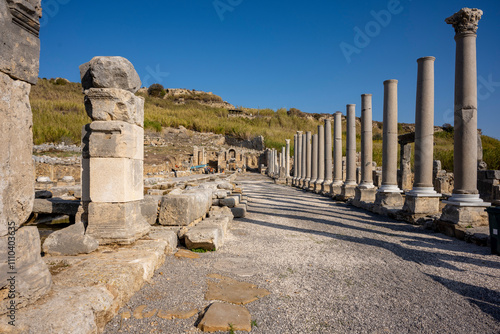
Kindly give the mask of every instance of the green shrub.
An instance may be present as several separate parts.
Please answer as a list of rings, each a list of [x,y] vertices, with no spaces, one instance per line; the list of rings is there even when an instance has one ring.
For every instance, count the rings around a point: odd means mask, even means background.
[[[151,85],[150,85],[148,89],[148,95],[150,96],[157,97],[161,97],[165,96],[165,92],[164,88],[161,84],[155,83]]]

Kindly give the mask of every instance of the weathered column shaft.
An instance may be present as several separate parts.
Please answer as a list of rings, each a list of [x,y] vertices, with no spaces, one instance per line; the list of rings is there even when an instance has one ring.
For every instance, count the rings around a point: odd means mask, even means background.
[[[312,145],[311,140],[312,138],[311,131],[307,131],[306,134],[306,181],[309,182],[311,178],[312,162]]]
[[[307,146],[306,133],[302,134],[302,170],[301,168],[302,174],[301,180],[303,183],[306,178],[307,168]]]
[[[285,168],[286,172],[285,175],[286,177],[290,177],[290,139],[286,139],[286,144],[285,161]]]
[[[362,108],[361,115],[362,115],[361,122],[361,180],[360,187],[373,187],[372,162],[373,157],[372,128],[372,94],[363,94],[361,107]]]
[[[346,137],[346,178],[345,185],[356,185],[356,127],[355,108],[355,104],[348,104],[346,107],[347,120]]]
[[[297,171],[298,163],[297,165],[298,157],[297,159],[298,148],[298,144],[297,139],[298,135],[296,133],[294,136],[294,161],[293,159],[294,167],[293,182],[295,182],[297,178],[298,174],[298,169]]]
[[[337,111],[334,115],[334,161],[333,166],[334,170],[333,181],[334,184],[341,184],[343,180],[342,175],[342,113]]]
[[[310,182],[312,183],[316,182],[318,173],[318,134],[314,134],[313,136],[312,134],[312,161],[311,178]]]
[[[302,178],[302,162],[303,158],[302,153],[302,138],[303,136],[302,131],[298,131],[297,134],[297,144],[296,148],[297,152],[297,160],[296,164],[297,172],[297,181],[300,181]]]
[[[325,139],[324,143],[325,143],[325,170],[325,175],[323,185],[329,185],[332,181],[332,174],[333,170],[332,159],[332,138],[331,119],[325,119],[324,123]]]
[[[317,162],[318,170],[318,176],[316,182],[317,184],[321,184],[324,181],[325,177],[325,148],[324,150],[325,144],[325,138],[324,129],[323,125],[319,125],[318,128],[318,164]]]
[[[424,57],[418,59],[417,89],[416,102],[415,141],[415,150],[414,169],[415,171],[414,188],[428,188],[433,189],[433,180],[432,176],[433,166],[434,123],[434,57]]]
[[[398,141],[397,134],[398,130],[397,117],[398,108],[397,103],[397,80],[386,80],[384,83],[384,99],[383,122],[383,132],[382,181],[381,191],[393,190],[398,191],[399,189],[397,185],[397,159]]]

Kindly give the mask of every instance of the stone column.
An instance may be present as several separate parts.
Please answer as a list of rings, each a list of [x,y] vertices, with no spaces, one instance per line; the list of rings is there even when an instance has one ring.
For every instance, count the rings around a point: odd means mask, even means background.
[[[397,80],[392,79],[384,81],[384,99],[383,122],[382,177],[382,186],[378,189],[375,204],[375,212],[382,213],[383,209],[401,209],[404,203],[401,195],[402,191],[398,188],[397,175],[398,127],[397,118],[398,109],[397,100]]]
[[[332,138],[331,119],[325,119],[324,124],[324,136],[325,134],[324,140],[325,156],[324,160],[325,164],[325,173],[324,180],[321,187],[321,192],[326,195],[330,190],[330,186],[332,183],[332,175],[333,171],[332,158]]]
[[[302,131],[297,131],[297,148],[296,146],[298,159],[297,162],[297,168],[298,178],[296,182],[295,186],[299,187],[302,183],[304,178],[303,175],[303,138],[304,136]]]
[[[305,137],[305,146],[304,144],[305,150],[305,177],[304,181],[302,185],[302,188],[306,188],[309,186],[309,182],[311,178],[312,160],[312,138],[311,131],[307,131]]]
[[[123,244],[130,244],[149,232],[150,226],[142,216],[140,204],[144,197],[143,174],[144,140],[144,98],[135,96],[135,92],[140,88],[141,82],[132,64],[123,57],[94,57],[91,61],[80,66],[82,84],[85,94],[85,106],[87,113],[93,122],[84,126],[82,132],[82,202],[87,203],[86,213],[88,217],[87,234],[99,240],[100,244],[118,243]]]
[[[469,225],[469,221],[473,226],[487,224],[485,220],[486,215],[482,209],[490,204],[484,203],[479,197],[477,186],[477,94],[476,35],[478,23],[483,13],[480,9],[464,8],[447,19],[445,23],[452,24],[455,30],[456,51],[455,70],[454,147],[454,186],[452,197],[445,201],[448,205],[443,211],[443,220],[452,221],[461,225]],[[458,219],[450,218],[449,211],[455,212]]]
[[[335,197],[341,193],[341,187],[343,183],[342,172],[342,113],[339,111],[334,114],[334,144],[333,155],[334,159],[333,164],[333,181],[330,187],[330,196]]]
[[[375,199],[376,190],[373,184],[372,161],[373,157],[372,146],[373,148],[372,137],[372,94],[362,94],[361,97],[361,181],[355,190],[355,197],[352,204],[359,207],[364,207],[368,204],[373,202]]]
[[[346,179],[342,187],[341,196],[341,200],[345,200],[355,197],[355,189],[357,185],[356,180],[356,125],[355,108],[355,104],[348,104],[346,107],[347,124],[346,131]]]
[[[286,145],[285,160],[286,178],[290,178],[290,139],[286,139]]]
[[[313,136],[312,134],[312,154],[311,175],[311,179],[309,182],[308,188],[312,190],[313,189],[317,179],[318,159],[318,134],[314,134]]]
[[[41,248],[39,231],[36,226],[23,226],[27,221],[33,209],[34,199],[35,172],[32,157],[33,140],[32,127],[32,113],[29,98],[31,86],[37,83],[39,68],[40,41],[39,36],[41,9],[41,0],[22,0],[18,1],[0,1],[0,145],[0,290],[0,315],[9,311],[8,307],[14,302],[16,309],[29,305],[50,291],[52,280],[50,272],[40,255]],[[9,299],[9,276],[14,276],[15,283],[15,299]],[[15,237],[15,254],[8,253],[12,244],[12,237]],[[6,319],[5,326],[11,328]]]
[[[417,82],[415,128],[415,157],[414,161],[415,178],[412,190],[406,194],[404,211],[412,215],[411,219],[416,220],[426,215],[439,213],[439,200],[440,194],[436,193],[433,186],[433,167],[434,123],[434,57],[424,57],[417,60],[418,65]]]
[[[298,174],[298,136],[296,133],[294,136],[294,157],[293,161],[294,171],[292,181],[292,186],[295,186],[297,180]]]
[[[325,135],[324,134],[324,126],[319,124],[318,129],[318,152],[317,167],[318,169],[316,182],[314,184],[314,192],[318,193],[321,192],[321,184],[322,184],[324,180],[325,170],[325,165],[324,156],[325,158],[324,139]]]

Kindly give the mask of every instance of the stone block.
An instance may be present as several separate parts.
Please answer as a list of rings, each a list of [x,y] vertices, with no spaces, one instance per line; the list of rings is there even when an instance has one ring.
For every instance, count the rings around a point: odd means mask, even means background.
[[[86,233],[98,240],[101,245],[114,243],[123,244],[130,244],[146,234],[150,231],[150,225],[143,217],[141,211],[141,201],[133,201],[135,202],[117,203],[102,203],[90,202],[88,205],[88,224]]]
[[[213,251],[221,248],[223,244],[223,232],[221,227],[214,225],[205,225],[202,223],[199,224],[189,229],[189,230],[184,236],[185,244],[188,249],[195,249],[199,248],[208,250]]]
[[[367,189],[356,187],[355,192],[355,196],[352,202],[353,205],[359,207],[361,203],[372,203],[375,201],[377,190],[376,188],[369,188]]]
[[[122,158],[91,158],[89,159],[82,159],[82,197],[83,201],[103,202],[107,203],[136,201],[143,199],[143,161],[141,160]],[[84,169],[88,167],[88,172]]]
[[[32,149],[33,145],[32,132],[32,115],[29,102],[30,85],[25,82],[11,79],[8,75],[0,72],[0,90],[1,94],[0,103],[0,223],[0,237],[8,233],[7,222],[13,222],[18,227],[25,223],[32,211],[34,196],[34,165],[32,159]],[[8,48],[1,42],[0,54],[3,54]],[[0,41],[5,38],[8,31],[2,29]],[[6,15],[5,8],[0,9],[0,15]],[[0,7],[6,6],[6,1],[2,1]],[[19,45],[25,42],[19,39]],[[38,54],[35,58],[38,64]],[[32,58],[26,58],[27,63]]]
[[[246,214],[246,205],[240,204],[236,205],[238,206],[232,207],[230,208],[234,218],[244,218]]]
[[[148,196],[144,196],[144,199],[140,201],[141,211],[141,213],[144,218],[151,225],[155,225],[157,221],[158,217],[159,207],[161,202],[162,196],[158,196],[146,195]]]
[[[148,235],[150,239],[166,241],[167,245],[165,249],[165,254],[173,254],[177,250],[178,244],[178,237],[176,232],[167,228],[161,227],[152,227],[152,228]]]
[[[87,90],[93,88],[115,88],[125,90],[134,93],[141,87],[141,81],[132,63],[123,57],[109,57],[99,56],[94,58],[90,61],[79,66],[83,90]]]
[[[226,207],[212,207],[209,212],[208,216],[211,217],[228,217],[231,222],[234,217],[230,208]]]
[[[41,0],[18,0],[16,1],[0,1],[0,8],[0,46],[0,71],[17,80],[21,80],[31,84],[36,84],[38,78],[40,46],[39,33],[40,26],[39,19],[42,15],[41,4]],[[9,91],[2,88],[2,94]],[[2,122],[6,120],[2,116]]]
[[[388,209],[402,209],[402,208],[404,204],[404,200],[400,192],[383,192],[377,191],[375,200],[374,205],[377,206]]]
[[[112,88],[91,88],[88,91],[84,99],[86,112],[93,121],[121,121],[137,125],[142,128],[144,124],[144,97],[136,96],[132,93],[125,90]]]
[[[125,158],[143,160],[144,156],[144,129],[136,125],[127,123],[122,121],[95,121],[82,127],[82,154],[83,158]]]
[[[484,207],[474,207],[460,206],[448,204],[442,209],[442,214],[440,220],[445,222],[449,222],[457,225],[463,227],[473,227],[486,226],[489,224],[488,219],[488,215]]]
[[[220,200],[220,206],[226,206],[232,208],[233,208],[239,204],[239,201],[240,197],[236,195],[232,195]]]
[[[412,196],[407,194],[405,198],[405,202],[403,208],[404,211],[409,213],[416,214],[427,214],[431,215],[440,212],[439,205],[440,202],[439,197],[430,197]]]
[[[357,186],[358,185],[343,185],[341,189],[340,198],[341,200],[345,201],[349,199],[351,199],[355,197],[355,190]]]
[[[203,202],[205,205],[205,210],[204,214],[206,214],[210,209],[212,205],[212,201],[213,193],[212,189],[208,188],[202,188],[201,187],[194,189],[186,190],[182,193],[187,194],[193,194],[205,196],[205,200]]]
[[[36,198],[34,201],[33,210],[31,210],[35,213],[52,214],[57,214],[74,215],[77,213],[79,208],[81,204],[79,200],[64,200],[55,198],[51,198],[47,199]]]
[[[46,255],[55,255],[72,256],[80,254],[87,254],[93,252],[98,248],[99,244],[97,240],[89,235],[85,235],[85,228],[83,222],[79,222],[49,235],[45,240],[43,244],[43,250]]]
[[[15,261],[9,261],[8,255],[9,236],[0,237],[0,292],[0,314],[5,314],[11,299],[8,298],[9,276],[15,276],[16,305],[18,309],[31,304],[51,290],[52,282],[52,277],[45,263],[42,259],[40,254],[41,250],[40,239],[38,228],[34,226],[20,227],[13,236],[15,237]],[[17,272],[17,274],[12,275],[8,272]]]
[[[212,203],[211,194],[209,198],[207,194],[201,191],[193,192],[188,192],[174,191],[162,198],[159,215],[159,224],[169,226],[188,226],[196,220],[202,218],[208,211]]]
[[[342,184],[333,184],[333,182],[330,186],[330,189],[329,196],[335,198],[336,195],[340,195],[342,190]]]

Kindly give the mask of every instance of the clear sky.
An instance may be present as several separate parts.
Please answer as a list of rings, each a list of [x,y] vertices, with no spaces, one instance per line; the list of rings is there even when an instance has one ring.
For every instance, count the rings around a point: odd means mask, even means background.
[[[435,124],[453,123],[455,43],[453,28],[443,20],[463,7],[480,8],[485,12],[479,24],[477,44],[479,99],[478,104],[478,126],[486,134],[500,139],[500,1],[496,0],[412,0],[331,1],[197,0],[101,1],[93,0],[43,0],[44,12],[41,22],[41,42],[40,77],[63,77],[76,82],[80,80],[78,66],[96,56],[123,56],[133,63],[145,86],[158,82],[168,88],[183,88],[210,91],[237,106],[278,109],[294,107],[308,113],[331,113],[341,110],[345,115],[345,104],[357,104],[356,116],[360,116],[360,94],[373,93],[373,120],[382,121],[383,80],[399,79],[399,122],[414,123],[417,67],[417,58],[425,56],[435,56]]]

